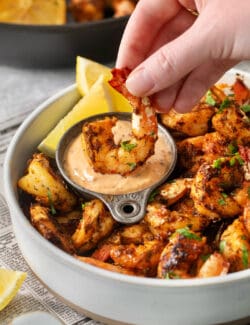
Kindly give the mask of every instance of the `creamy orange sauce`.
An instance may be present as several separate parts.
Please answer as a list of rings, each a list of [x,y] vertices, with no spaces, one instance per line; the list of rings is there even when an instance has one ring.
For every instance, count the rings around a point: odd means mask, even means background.
[[[83,148],[81,134],[72,140],[65,152],[64,159],[64,168],[69,178],[75,183],[87,189],[104,194],[122,194],[134,192],[144,189],[159,181],[168,169],[171,161],[172,154],[168,143],[162,133],[159,130],[158,139],[155,145],[155,154],[150,157],[143,165],[139,167],[127,176],[122,176],[118,174],[103,174],[95,172],[90,164],[87,156]],[[131,123],[127,121],[118,121],[113,129],[115,143],[118,143],[129,139],[131,135]]]

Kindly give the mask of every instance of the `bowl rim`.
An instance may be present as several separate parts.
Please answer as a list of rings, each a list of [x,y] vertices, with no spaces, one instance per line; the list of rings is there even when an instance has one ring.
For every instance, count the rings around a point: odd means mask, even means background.
[[[30,24],[10,23],[0,22],[0,31],[3,30],[23,31],[28,32],[42,32],[40,31],[47,32],[63,32],[80,29],[80,30],[86,28],[96,28],[101,25],[101,26],[106,25],[119,24],[123,22],[125,22],[129,19],[130,15],[124,15],[126,16],[112,18],[114,17],[109,17],[102,19],[93,21],[81,22],[68,22],[64,24]]]
[[[146,278],[122,274],[105,270],[83,262],[78,260],[72,256],[58,248],[43,237],[37,231],[30,223],[24,214],[20,206],[16,197],[11,178],[10,162],[14,153],[16,144],[31,123],[38,118],[40,113],[53,103],[70,92],[76,90],[76,84],[73,84],[61,90],[38,106],[23,122],[18,129],[12,139],[7,151],[5,158],[3,171],[4,171],[3,179],[4,183],[5,197],[10,210],[11,217],[12,221],[17,216],[26,228],[30,236],[46,249],[49,254],[51,254],[61,263],[76,270],[84,270],[93,274],[99,277],[104,277],[110,280],[114,280],[125,283],[145,287],[178,288],[203,287],[225,285],[243,280],[250,279],[250,269],[243,270],[225,275],[202,279],[198,278],[192,279],[176,279],[172,281],[167,281],[164,279],[150,278]],[[235,75],[236,73],[246,76],[250,79],[250,74],[241,70],[235,69],[228,70]]]

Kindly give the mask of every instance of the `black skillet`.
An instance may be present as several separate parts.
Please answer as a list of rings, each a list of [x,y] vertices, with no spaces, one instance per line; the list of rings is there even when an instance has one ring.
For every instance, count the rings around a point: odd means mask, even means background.
[[[59,68],[65,66],[74,66],[76,56],[80,55],[102,63],[110,63],[115,61],[120,41],[129,16],[117,18],[107,18],[97,21],[92,22],[76,23],[71,22],[64,25],[27,25],[0,23],[0,64],[25,67],[42,68]]]

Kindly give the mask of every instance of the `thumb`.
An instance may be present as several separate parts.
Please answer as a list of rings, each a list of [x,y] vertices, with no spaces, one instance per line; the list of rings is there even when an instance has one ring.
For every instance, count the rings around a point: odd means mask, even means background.
[[[211,39],[207,31],[200,32],[196,21],[186,32],[174,40],[162,47],[149,57],[132,71],[127,80],[126,85],[129,91],[135,95],[140,96],[150,95],[160,91],[174,84],[191,72],[194,69],[210,58],[210,48],[209,40]]]

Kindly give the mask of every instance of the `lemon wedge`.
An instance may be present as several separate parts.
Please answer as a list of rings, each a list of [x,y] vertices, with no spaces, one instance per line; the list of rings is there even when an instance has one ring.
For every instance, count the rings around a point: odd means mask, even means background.
[[[113,87],[109,85],[108,80],[112,77],[110,68],[104,66],[100,64],[82,57],[78,56],[76,66],[76,75],[77,87],[80,93],[84,95],[66,116],[61,119],[55,127],[37,147],[40,151],[53,158],[58,144],[64,133],[72,126],[81,120],[90,116],[102,113],[119,111],[120,112],[131,112],[132,108],[127,99],[117,91]]]
[[[64,24],[66,21],[66,0],[17,0],[13,1],[7,0],[0,0],[0,21],[9,23],[30,24]]]
[[[27,275],[26,273],[19,271],[15,271],[1,268],[0,271],[0,311],[8,305],[10,301],[14,298],[21,286]]]
[[[107,91],[102,76],[97,80],[97,81],[88,94],[80,99],[79,101],[65,117],[59,121],[59,122],[55,127],[39,145],[38,149],[49,156],[54,158],[56,148],[59,141],[63,134],[72,126],[79,121],[90,116],[106,112],[114,111],[113,103],[109,93]]]
[[[110,68],[88,59],[83,57],[77,56],[76,61],[76,82],[79,93],[83,96],[87,94],[90,90],[91,88],[101,75],[102,76],[104,81],[108,81],[111,77],[111,73]]]

